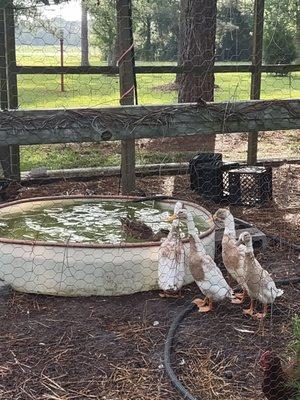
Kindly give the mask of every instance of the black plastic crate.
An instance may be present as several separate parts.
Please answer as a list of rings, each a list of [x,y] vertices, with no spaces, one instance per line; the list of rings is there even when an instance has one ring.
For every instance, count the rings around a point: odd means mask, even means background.
[[[228,171],[233,168],[237,168],[240,164],[236,163],[222,162],[222,153],[200,153],[191,160],[189,166],[191,189],[199,193],[203,197],[214,202],[219,203],[225,201],[229,196],[229,188]]]
[[[229,171],[229,200],[230,204],[250,206],[262,205],[272,200],[272,168],[270,167],[246,166]]]
[[[8,188],[12,181],[8,179],[0,179],[0,200],[3,200],[5,196],[6,190]]]

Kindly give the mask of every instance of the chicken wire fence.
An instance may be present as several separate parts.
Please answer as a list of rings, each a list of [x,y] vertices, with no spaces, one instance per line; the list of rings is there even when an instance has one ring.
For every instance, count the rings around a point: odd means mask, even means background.
[[[138,0],[132,2],[132,12],[137,102],[141,105],[198,101],[199,97],[207,101],[231,101],[246,100],[250,98],[252,45],[253,37],[254,10],[252,1],[220,1],[217,8],[211,3],[185,5],[176,0],[167,3],[157,0]],[[15,106],[25,109],[118,106],[120,101],[119,77],[116,68],[120,55],[118,49],[116,4],[106,1],[99,3],[92,1],[76,2],[46,5],[40,2],[15,2],[15,31],[17,78],[17,89],[13,95]],[[247,154],[247,134],[227,134],[207,137],[204,141],[200,136],[189,139],[164,139],[160,141],[144,140],[136,144],[136,159],[138,164],[174,162],[187,162],[199,151],[221,150],[225,159],[244,160]],[[80,144],[70,145],[33,146],[21,148],[21,171],[29,171],[37,166],[51,169],[120,165],[120,147],[114,145]],[[266,0],[265,5],[264,46],[263,64],[290,64],[296,62],[299,44],[297,26],[297,2],[289,1],[287,5],[271,0]],[[293,70],[283,68],[268,72],[262,72],[260,99],[289,99],[299,97],[299,74],[295,64]],[[296,130],[259,135],[258,158],[296,157],[299,146]],[[209,38],[198,46],[188,47],[189,33]],[[70,73],[55,73],[55,67],[71,68],[79,65],[85,73],[76,74],[76,68]],[[177,64],[190,70],[186,74],[175,73]],[[111,73],[104,73],[96,67],[112,66]],[[188,7],[195,7],[195,16],[184,18],[191,11]],[[184,24],[185,20],[192,21],[191,30]],[[18,165],[18,150],[15,148],[16,156],[13,162]],[[2,108],[7,108],[3,91]],[[216,72],[210,73],[213,64]],[[202,73],[196,71],[202,67]]]
[[[231,205],[230,210],[235,219],[236,236],[247,246],[246,230],[252,234],[257,265],[252,250],[244,259],[249,276],[242,273],[250,296],[256,299],[252,318],[249,298],[241,302],[243,281],[227,267],[233,265],[221,252],[221,248],[231,257],[223,239],[224,217],[232,230],[232,220],[227,208],[190,189],[190,177],[186,175],[137,178],[139,187],[146,194],[164,193],[164,188],[173,188],[172,196],[181,199],[182,209],[175,199],[137,201],[133,199],[107,198],[102,193],[117,194],[118,177],[109,177],[86,182],[68,181],[23,188],[17,191],[19,200],[1,204],[1,279],[4,286],[0,291],[1,329],[0,395],[6,399],[46,398],[69,399],[96,398],[127,399],[179,398],[166,376],[163,361],[163,346],[170,324],[182,309],[195,300],[213,296],[213,302],[197,302],[202,313],[195,312],[183,322],[176,336],[172,365],[179,378],[194,396],[209,399],[268,399],[275,391],[278,399],[294,398],[294,384],[297,378],[297,343],[299,332],[299,285],[294,280],[299,274],[299,251],[291,244],[299,231],[299,212],[294,203],[297,197],[298,166],[284,166],[273,170],[273,201],[262,207]],[[268,308],[266,317],[260,320],[264,308],[260,294],[270,285],[269,295],[281,294]],[[253,227],[240,226],[240,220],[249,222],[269,236],[266,241],[258,236]],[[283,366],[288,368],[288,375],[277,366],[276,373],[269,374],[278,355]],[[211,230],[210,215],[215,217],[215,230]],[[187,217],[190,210],[198,232]],[[181,217],[171,222],[169,218],[174,212]],[[133,225],[142,220],[146,225],[141,229]],[[269,271],[276,282],[276,288],[265,271]],[[289,281],[283,286],[277,282],[282,279]],[[64,199],[48,198],[64,194]],[[39,196],[47,196],[43,202]]]
[[[222,134],[215,137],[163,139],[136,141],[137,164],[160,164],[138,168],[136,198],[115,198],[121,191],[119,170],[89,171],[87,179],[74,179],[73,171],[47,172],[64,168],[120,165],[121,146],[117,143],[21,146],[21,166],[24,180],[22,184],[3,181],[0,213],[1,289],[0,303],[1,337],[0,376],[0,396],[4,399],[130,399],[179,398],[166,376],[163,364],[163,345],[169,325],[181,309],[197,298],[207,299],[198,303],[201,312],[188,317],[177,333],[172,362],[177,375],[193,395],[206,399],[296,399],[297,361],[299,354],[299,306],[299,250],[293,243],[299,234],[299,168],[296,163],[271,166],[267,163],[255,169],[248,168],[240,161],[246,158],[247,134]],[[62,5],[45,6],[39,2],[37,9],[27,9],[25,18],[21,2],[16,17],[16,58],[18,66],[69,66],[87,63],[80,55],[81,29],[78,21],[69,22]],[[64,74],[48,75],[19,73],[18,78],[18,103],[20,108],[95,107],[120,104],[119,79],[117,74]],[[177,65],[177,47],[180,34],[180,2],[133,1],[133,18],[136,66]],[[253,18],[253,2],[219,2],[216,24],[216,66],[233,62],[237,69],[250,61]],[[73,10],[88,7],[90,32],[89,65],[97,66],[116,61],[116,16],[110,2],[72,3]],[[191,82],[171,72],[167,73],[137,73],[138,104],[167,104],[177,102],[183,86]],[[209,93],[216,101],[249,99],[250,72],[216,72],[214,83],[202,88],[203,82],[194,81],[202,90],[193,101]],[[297,131],[262,134],[259,144],[258,158],[297,157]],[[299,96],[299,72],[262,73],[262,98],[291,98]],[[287,8],[276,2],[276,18],[265,32],[268,47],[285,47],[277,34],[281,29],[279,14],[285,14]],[[222,239],[225,218],[231,231],[234,251],[237,238],[244,253],[238,253],[242,278],[230,270],[238,256]],[[270,272],[275,281],[286,280],[287,285],[275,289],[265,270]],[[243,287],[249,293],[244,305],[240,304]],[[293,7],[287,17],[295,32]],[[278,363],[277,354],[289,371],[282,372]],[[249,295],[256,300],[252,319]],[[267,317],[261,319],[264,304],[269,304]],[[278,59],[266,63],[289,63],[294,60]],[[251,233],[256,260],[253,254],[247,231]],[[56,17],[48,20],[50,7]],[[235,217],[235,229],[227,210]],[[182,209],[176,209],[177,200],[181,199]],[[171,198],[152,199],[158,194]],[[269,0],[269,13],[275,9]],[[179,219],[168,219],[174,212]]]

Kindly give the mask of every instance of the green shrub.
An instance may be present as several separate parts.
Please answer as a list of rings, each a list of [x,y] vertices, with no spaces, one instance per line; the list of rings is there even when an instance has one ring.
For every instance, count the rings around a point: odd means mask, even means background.
[[[292,32],[287,29],[283,24],[279,23],[274,26],[269,26],[265,33],[264,42],[264,60],[266,64],[289,64],[293,62],[296,58],[296,48],[294,42],[294,38]]]

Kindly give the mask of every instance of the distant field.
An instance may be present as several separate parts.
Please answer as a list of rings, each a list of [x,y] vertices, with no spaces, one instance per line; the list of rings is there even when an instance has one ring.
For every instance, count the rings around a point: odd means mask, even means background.
[[[118,76],[92,75],[65,75],[65,92],[60,92],[60,75],[20,75],[18,80],[20,108],[44,108],[110,106],[119,104],[119,87]],[[45,166],[50,169],[115,165],[120,165],[120,155],[115,145],[86,145],[75,145],[29,146],[21,148],[21,170],[27,170],[39,166]],[[156,89],[157,86],[166,85],[173,82],[176,74],[139,74],[137,78],[139,104],[169,104],[177,101],[177,91],[168,92]],[[240,100],[249,99],[250,83],[250,74],[244,73],[216,74],[216,83],[218,87],[215,93],[215,101]],[[300,73],[296,72],[287,77],[276,77],[271,75],[263,74],[262,83],[262,99],[287,98],[300,98]],[[52,46],[39,47],[23,46],[17,48],[17,65],[59,65],[60,56],[58,47]],[[292,156],[297,154],[299,143],[294,134],[286,134],[275,143],[270,137],[261,139],[259,147],[259,157],[278,156]],[[137,162],[141,163],[183,161],[188,160],[191,155],[184,152],[168,153],[156,151],[139,150],[137,154]],[[237,145],[235,139],[225,136],[218,138],[218,145],[226,158],[236,159],[245,157],[245,143]],[[68,47],[65,53],[65,65],[80,65],[80,52],[78,48]],[[92,48],[90,52],[90,65],[105,65],[100,59],[100,55],[98,51]],[[146,63],[152,65],[173,64],[169,62],[161,63]]]
[[[19,75],[19,97],[20,107],[25,108],[83,107],[117,105],[119,101],[119,89],[118,76],[92,75],[65,75],[65,82],[66,92],[60,93],[60,75]],[[139,74],[137,77],[139,104],[168,104],[177,101],[177,92],[163,92],[155,89],[155,87],[174,82],[175,74]],[[215,92],[215,101],[238,100],[245,100],[249,98],[250,73],[216,74],[216,83],[219,87]],[[263,73],[262,82],[262,99],[287,98],[300,98],[300,71],[285,77],[277,77]],[[59,65],[59,48],[54,46],[37,47],[23,46],[17,48],[17,61],[19,65]],[[78,48],[68,47],[65,53],[65,65],[80,65],[80,52]],[[91,49],[90,65],[106,65],[100,61],[100,55],[96,49]],[[154,65],[171,64],[170,62],[162,63],[155,62],[146,64]]]

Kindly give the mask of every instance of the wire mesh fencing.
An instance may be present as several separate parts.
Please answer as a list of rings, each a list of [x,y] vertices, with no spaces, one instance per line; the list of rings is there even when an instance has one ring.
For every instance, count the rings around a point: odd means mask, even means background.
[[[1,395],[6,399],[25,398],[25,392],[37,399],[46,397],[89,398],[108,396],[116,398],[179,398],[165,374],[163,354],[164,341],[170,325],[180,310],[196,300],[201,313],[196,312],[184,321],[176,335],[172,365],[180,380],[194,396],[205,396],[209,399],[229,398],[234,399],[263,399],[268,389],[261,387],[267,376],[268,356],[263,354],[271,349],[291,371],[295,371],[297,330],[299,262],[297,249],[292,244],[299,231],[299,214],[294,202],[297,198],[297,165],[273,168],[273,202],[263,206],[231,205],[230,210],[235,219],[236,236],[247,245],[246,232],[250,232],[254,248],[244,261],[260,270],[249,277],[232,273],[224,255],[224,217],[228,218],[228,209],[191,189],[189,175],[138,178],[138,188],[146,195],[165,194],[180,199],[183,206],[178,219],[168,222],[178,200],[146,200],[135,202],[135,199],[106,198],[102,193],[118,194],[118,177],[105,177],[86,182],[72,180],[22,188],[17,202],[4,203],[1,209],[1,279],[5,285],[1,290],[0,304],[1,314]],[[253,254],[261,267],[272,274],[276,287],[270,289],[271,303],[266,311],[260,295],[270,283],[269,276],[253,263]],[[243,282],[247,283],[248,297],[242,302]],[[211,229],[210,215],[215,215],[215,231]],[[280,380],[270,384],[270,390],[277,390]],[[192,215],[195,227],[188,220],[188,210]],[[256,298],[252,312],[250,298]],[[204,256],[205,264],[196,260]],[[272,301],[275,290],[279,297]],[[48,197],[64,195],[63,199]],[[292,386],[295,379],[289,374]],[[268,314],[260,320],[264,311]]]
[[[121,196],[121,156],[123,144],[119,142],[46,144],[20,146],[21,182],[4,179],[0,182],[0,322],[0,377],[0,397],[6,400],[49,399],[180,399],[166,375],[163,355],[165,338],[171,324],[180,311],[195,300],[197,311],[185,319],[176,334],[172,357],[172,366],[180,380],[193,396],[206,399],[297,399],[299,356],[299,247],[299,200],[298,131],[259,133],[258,159],[265,159],[254,166],[246,166],[248,133],[239,133],[136,140],[136,189],[133,197]],[[251,66],[254,16],[252,1],[225,1],[215,2],[133,0],[132,5],[137,104],[173,104],[179,101],[196,102],[201,109],[210,100],[230,102],[249,99],[251,80],[256,72]],[[114,1],[89,1],[69,4],[15,3],[15,59],[1,68],[1,100],[2,108],[17,108],[8,103],[17,97],[19,109],[36,109],[117,106],[120,101],[117,28],[117,14]],[[297,98],[299,90],[299,73],[295,64],[297,45],[288,40],[297,30],[294,4],[265,0],[264,64],[282,64],[271,68],[262,67],[261,99]],[[13,134],[27,134],[34,126],[36,138],[44,134],[45,125],[50,124],[54,136],[58,131],[54,117],[42,122],[38,114],[29,122],[9,112],[2,114],[1,130],[10,125]],[[0,148],[3,171],[8,171],[18,165],[18,146]],[[208,39],[188,50],[187,43],[194,34]],[[83,115],[73,113],[72,117],[84,128]],[[67,123],[65,114],[60,119],[60,127]],[[4,73],[17,79],[17,87]],[[269,376],[275,365],[276,374]]]

